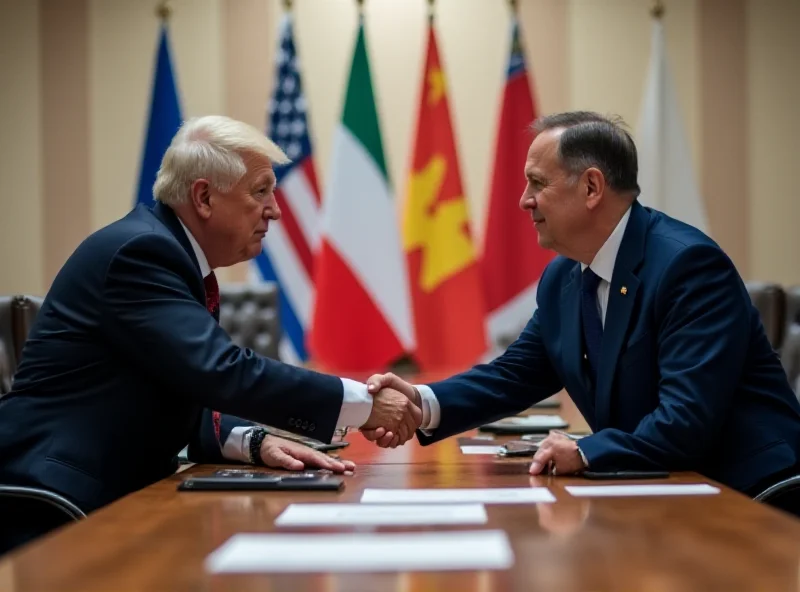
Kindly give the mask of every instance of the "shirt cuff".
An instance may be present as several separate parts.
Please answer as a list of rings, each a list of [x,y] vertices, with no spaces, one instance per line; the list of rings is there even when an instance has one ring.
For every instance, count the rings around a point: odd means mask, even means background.
[[[349,427],[359,427],[366,423],[372,411],[373,399],[372,395],[368,393],[366,384],[349,379],[341,378],[343,386],[343,401],[340,413],[336,424],[338,428]]]
[[[222,454],[226,459],[249,464],[250,460],[249,451],[244,449],[244,438],[246,431],[253,426],[237,426],[232,429],[222,448]]]
[[[441,414],[439,402],[431,388],[426,385],[415,385],[421,397],[423,408],[423,422],[420,428],[426,435],[430,435],[428,432],[435,429],[439,426]]]
[[[579,443],[577,445],[577,449],[580,456],[583,464],[584,466],[584,470],[589,468],[589,464],[584,452],[582,450]]]

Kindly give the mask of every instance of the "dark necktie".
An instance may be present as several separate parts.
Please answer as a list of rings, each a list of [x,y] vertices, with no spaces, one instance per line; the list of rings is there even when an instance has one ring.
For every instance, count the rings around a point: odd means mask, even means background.
[[[206,295],[206,305],[207,309],[218,322],[219,319],[219,312],[220,296],[218,283],[215,275],[212,270],[209,275],[204,278],[205,291]]]
[[[218,282],[213,271],[208,275],[204,279],[207,312],[211,313],[217,322],[219,321],[219,310],[220,298]],[[218,444],[222,446],[220,439],[221,421],[221,414],[217,411],[212,411],[212,416],[215,434]]]
[[[581,299],[581,312],[585,350],[591,368],[593,381],[596,385],[603,330],[603,326],[597,303],[597,289],[601,279],[588,267],[582,272]]]

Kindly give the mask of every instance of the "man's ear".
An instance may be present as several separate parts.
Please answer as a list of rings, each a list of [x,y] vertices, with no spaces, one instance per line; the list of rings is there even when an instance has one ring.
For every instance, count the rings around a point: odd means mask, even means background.
[[[210,184],[207,179],[197,179],[192,184],[190,188],[190,199],[195,210],[202,219],[208,219],[211,215],[210,197],[211,199]]]
[[[598,206],[601,202],[605,192],[606,183],[603,173],[598,169],[594,167],[589,167],[584,173],[587,208],[592,209]]]

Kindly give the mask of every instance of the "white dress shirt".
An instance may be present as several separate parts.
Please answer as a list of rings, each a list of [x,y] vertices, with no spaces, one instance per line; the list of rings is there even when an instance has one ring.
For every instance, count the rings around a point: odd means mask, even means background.
[[[337,422],[337,427],[359,427],[367,421],[371,412],[373,399],[367,390],[367,385],[350,379],[341,378],[343,386],[343,402]],[[249,450],[244,450],[244,435],[248,427],[240,426],[232,429],[222,448],[222,453],[225,458],[241,462],[249,462]],[[189,240],[199,265],[203,278],[207,277],[212,271],[205,255],[196,240],[186,226],[180,221],[183,228]]]
[[[592,270],[601,280],[598,285],[596,299],[602,322],[604,327],[609,297],[610,283],[612,279],[616,259],[628,221],[630,214],[630,209],[628,209],[611,234],[597,253],[589,266]],[[420,428],[426,431],[435,429],[439,425],[441,414],[439,403],[431,388],[426,385],[416,385],[422,398],[423,404],[423,423]],[[581,263],[581,271],[585,270],[587,264]]]

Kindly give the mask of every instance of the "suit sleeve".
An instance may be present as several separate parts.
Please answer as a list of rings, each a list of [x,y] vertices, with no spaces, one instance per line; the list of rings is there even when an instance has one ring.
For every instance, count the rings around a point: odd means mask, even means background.
[[[441,414],[439,426],[428,435],[418,432],[419,442],[429,444],[450,436],[517,413],[561,390],[562,384],[551,364],[542,339],[539,323],[539,310],[537,310],[517,340],[500,356],[490,363],[479,365],[466,372],[446,380],[429,385],[438,400]]]
[[[678,470],[693,468],[714,444],[732,402],[746,357],[750,336],[750,300],[733,264],[721,250],[710,245],[698,245],[685,248],[675,256],[662,278],[657,291],[657,318],[661,319],[658,329],[659,404],[654,411],[644,417],[631,434],[615,429],[605,429],[580,441],[580,445],[592,470],[631,469],[659,469]]]
[[[188,447],[188,458],[191,462],[211,464],[228,464],[240,461],[226,457],[223,453],[223,446],[227,441],[235,427],[250,427],[256,425],[256,423],[223,413],[221,417],[220,441],[218,442],[215,434],[211,410],[204,409],[191,436]]]
[[[342,404],[343,388],[339,378],[284,364],[258,355],[251,350],[237,346],[190,291],[194,270],[188,258],[166,237],[153,233],[135,237],[120,248],[108,266],[104,286],[105,307],[103,329],[110,345],[168,391],[192,404],[330,442]]]

